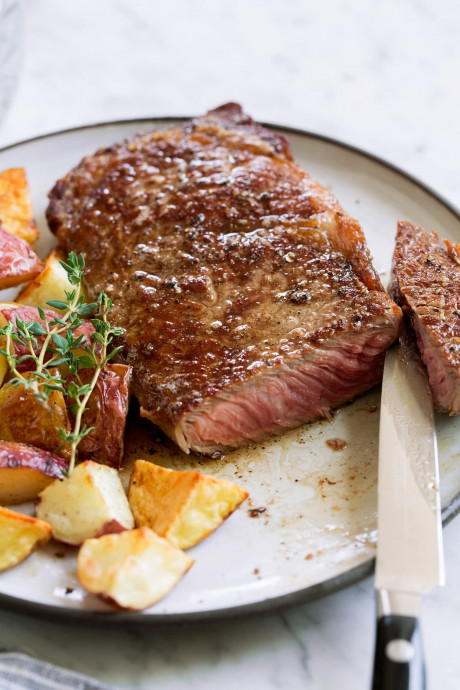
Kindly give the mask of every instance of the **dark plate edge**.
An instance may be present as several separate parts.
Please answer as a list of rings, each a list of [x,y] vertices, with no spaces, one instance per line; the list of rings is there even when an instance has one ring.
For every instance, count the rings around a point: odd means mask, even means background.
[[[262,126],[290,134],[304,136],[324,142],[355,153],[366,159],[373,161],[398,174],[424,191],[442,205],[460,221],[460,209],[445,197],[433,188],[408,171],[378,155],[368,151],[356,145],[345,142],[337,138],[301,128],[270,122],[258,121]],[[104,121],[76,126],[38,135],[11,143],[0,148],[0,154],[10,149],[44,139],[89,129],[95,129],[110,126],[119,126],[123,125],[160,122],[171,123],[187,121],[196,116],[177,115],[179,116],[159,116],[132,118],[109,121]]]
[[[9,595],[0,594],[0,607],[22,615],[29,615],[57,622],[70,622],[83,625],[91,624],[103,627],[116,623],[125,626],[142,627],[152,625],[165,626],[212,622],[231,619],[245,618],[254,614],[274,613],[291,606],[304,604],[325,597],[360,581],[374,572],[374,559],[371,559],[337,576],[303,589],[273,598],[250,604],[239,605],[217,610],[208,610],[179,614],[146,614],[123,611],[95,611],[60,607],[23,600]]]
[[[33,616],[59,622],[69,622],[104,626],[115,623],[121,623],[125,626],[165,625],[169,626],[208,622],[232,618],[241,618],[251,615],[278,611],[291,606],[308,603],[338,591],[358,582],[374,572],[374,558],[369,560],[339,575],[303,589],[255,603],[236,606],[225,609],[199,611],[180,614],[145,614],[126,612],[102,612],[60,607],[28,601],[0,593],[0,607],[20,614]],[[427,194],[444,207],[460,222],[460,210],[453,204],[432,188],[407,171],[377,155],[333,137],[294,127],[274,123],[260,122],[263,126],[289,134],[293,134],[321,141],[354,153],[374,162],[406,179]],[[83,130],[123,125],[160,122],[171,123],[189,120],[190,116],[156,116],[106,121],[67,128],[18,141],[0,148],[0,153],[33,142]],[[442,510],[443,525],[448,524],[460,511],[460,492]]]

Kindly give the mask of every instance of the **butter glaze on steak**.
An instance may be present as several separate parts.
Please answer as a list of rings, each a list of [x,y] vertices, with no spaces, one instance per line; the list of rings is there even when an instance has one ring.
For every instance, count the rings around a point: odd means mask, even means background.
[[[401,312],[384,291],[372,266],[362,229],[339,205],[333,196],[295,165],[285,138],[256,124],[235,104],[228,104],[181,126],[145,133],[87,157],[52,189],[47,214],[49,223],[63,249],[83,252],[87,261],[86,282],[91,298],[103,289],[115,300],[111,320],[124,329],[124,347],[119,360],[133,366],[133,392],[142,405],[142,414],[160,427],[184,450],[210,454],[247,443],[328,414],[330,409],[370,388],[381,379],[384,352],[399,333]]]
[[[455,415],[460,412],[460,246],[446,240],[442,243],[435,232],[431,232],[411,223],[399,221],[393,260],[393,270],[392,293],[408,315],[415,331],[420,352],[426,367],[435,405],[438,411]]]

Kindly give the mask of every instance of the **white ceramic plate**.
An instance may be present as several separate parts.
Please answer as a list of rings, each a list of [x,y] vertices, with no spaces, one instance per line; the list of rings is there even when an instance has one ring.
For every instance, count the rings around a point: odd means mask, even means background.
[[[96,621],[171,622],[260,610],[314,598],[345,586],[371,572],[376,542],[376,500],[379,390],[375,390],[342,408],[333,418],[287,433],[279,439],[228,454],[223,461],[191,459],[158,440],[155,428],[146,424],[131,429],[128,445],[129,458],[144,456],[172,468],[195,468],[236,481],[250,491],[250,499],[212,535],[189,552],[196,560],[192,569],[167,598],[142,614],[116,613],[80,588],[75,573],[75,551],[53,544],[36,553],[19,566],[0,575],[0,605],[53,616],[76,617]],[[389,271],[397,218],[406,219],[436,230],[444,237],[460,242],[460,214],[420,183],[384,162],[338,142],[304,132],[281,129],[290,141],[296,162],[335,194],[343,206],[362,223],[377,267],[384,280]],[[168,119],[123,122],[80,128],[21,143],[0,151],[0,169],[22,166],[26,168],[41,236],[37,251],[43,256],[53,243],[44,218],[48,189],[85,155],[139,131],[168,124]],[[444,518],[452,517],[458,510],[460,486],[460,419],[438,418],[438,434]]]

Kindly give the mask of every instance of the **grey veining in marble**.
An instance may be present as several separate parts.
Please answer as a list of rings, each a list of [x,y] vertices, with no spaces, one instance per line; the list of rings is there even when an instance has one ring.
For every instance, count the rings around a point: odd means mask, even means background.
[[[118,0],[81,0],[77,3],[48,0],[25,0],[24,62],[18,89],[0,131],[0,146],[53,130],[99,121],[168,114],[193,114],[229,100],[239,100],[255,118],[304,128],[337,137],[386,158],[422,179],[459,207],[460,112],[460,4],[455,0],[388,0],[383,4],[360,0],[325,0],[319,4],[300,0],[235,0],[217,3],[212,0],[169,0],[165,2]],[[258,689],[363,690],[369,687],[374,639],[374,587],[370,579],[312,604],[260,617],[170,629],[108,630],[52,623],[3,612],[0,621],[0,646],[23,649],[48,660],[126,688],[177,690],[185,686],[196,690]],[[445,530],[447,587],[432,592],[423,603],[422,622],[431,690],[460,689],[460,522],[457,518]]]
[[[18,79],[21,65],[22,49],[22,31],[23,27],[22,16],[22,6],[18,0],[0,0],[0,125],[6,113],[14,94]]]

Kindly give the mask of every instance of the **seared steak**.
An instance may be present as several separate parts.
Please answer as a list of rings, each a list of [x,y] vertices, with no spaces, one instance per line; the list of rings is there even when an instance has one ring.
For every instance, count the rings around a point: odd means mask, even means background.
[[[373,386],[381,378],[383,353],[398,335],[401,312],[384,291],[371,263],[362,229],[339,205],[335,198],[294,163],[285,138],[256,124],[235,104],[228,104],[181,126],[146,133],[88,156],[51,190],[47,218],[63,249],[84,252],[87,262],[86,282],[91,298],[104,289],[114,300],[112,321],[124,328],[122,362],[133,365],[133,392],[142,405],[142,414],[160,427],[184,450],[209,454],[249,442],[328,414],[329,410]]]
[[[391,289],[394,296],[409,316],[417,337],[417,341],[422,357],[427,369],[434,402],[438,410],[453,415],[460,412],[460,246],[446,240],[442,243],[435,232],[429,232],[411,223],[399,221],[397,231],[396,244],[393,260],[393,280]]]

